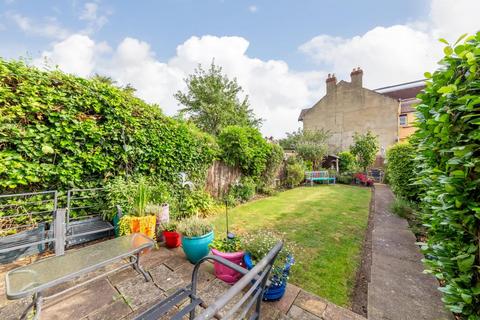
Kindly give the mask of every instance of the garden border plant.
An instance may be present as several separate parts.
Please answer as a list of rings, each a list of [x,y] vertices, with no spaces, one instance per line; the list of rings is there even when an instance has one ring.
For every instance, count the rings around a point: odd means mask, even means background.
[[[422,102],[417,106],[417,130],[414,136],[417,156],[415,160],[420,172],[419,180],[421,203],[424,215],[424,222],[428,230],[428,238],[423,248],[427,258],[425,261],[429,269],[442,283],[443,301],[450,310],[465,319],[480,319],[480,195],[479,191],[480,175],[480,48],[480,32],[470,37],[463,36],[453,45],[442,39],[446,46],[444,50],[445,56],[439,63],[443,66],[432,74],[427,72],[425,76],[428,80],[423,94],[418,95]]]

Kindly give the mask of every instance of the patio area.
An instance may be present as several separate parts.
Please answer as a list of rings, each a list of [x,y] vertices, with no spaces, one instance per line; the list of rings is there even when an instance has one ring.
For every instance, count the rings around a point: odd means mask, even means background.
[[[190,283],[193,265],[187,261],[181,248],[170,250],[162,246],[142,256],[141,264],[154,280],[146,283],[144,278],[131,268],[116,273],[53,299],[45,302],[41,319],[55,320],[60,319],[82,319],[86,320],[111,319],[132,319],[151,305],[171,294],[177,289]],[[353,319],[360,320],[364,318],[353,312],[322,299],[295,286],[289,284],[286,295],[280,302],[264,302],[262,306],[261,319],[305,319],[309,320],[328,319]],[[213,266],[207,262],[201,269],[199,280],[199,295],[204,298],[207,304],[212,302],[230,287],[213,275]],[[6,320],[21,319],[32,299],[26,299],[10,301],[5,298],[4,280],[0,284],[0,319]],[[28,258],[0,267],[0,275],[4,278],[6,272],[21,265],[31,263],[36,258]],[[47,296],[73,285],[72,281],[54,288],[46,294]],[[87,275],[83,278],[90,278],[107,270],[100,270]],[[170,319],[168,315],[162,319]],[[115,268],[114,264],[108,268]]]

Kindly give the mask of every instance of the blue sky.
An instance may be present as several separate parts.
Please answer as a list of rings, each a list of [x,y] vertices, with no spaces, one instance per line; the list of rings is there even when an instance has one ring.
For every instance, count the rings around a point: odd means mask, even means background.
[[[296,70],[306,70],[313,67],[312,61],[297,49],[300,45],[321,33],[344,37],[349,37],[364,33],[376,26],[386,26],[411,21],[425,15],[427,11],[427,2],[420,0],[388,1],[318,1],[311,0],[305,1],[281,0],[277,1],[195,0],[170,0],[166,1],[103,1],[98,3],[102,11],[108,17],[108,21],[95,35],[96,39],[117,43],[127,36],[141,39],[149,43],[160,59],[166,59],[175,54],[176,46],[194,35],[240,36],[250,40],[249,55],[265,60],[270,59],[281,59],[287,61]],[[82,29],[84,22],[78,18],[82,11],[84,2],[78,1],[35,1],[7,0],[0,4],[0,12],[15,12],[35,20],[42,21],[54,18],[67,29]],[[4,31],[0,33],[1,42],[14,48],[3,53],[10,59],[28,53],[35,55],[45,49],[48,39],[32,36],[15,27],[13,22],[3,18]]]
[[[149,102],[159,104],[166,114],[173,115],[180,109],[172,94],[186,88],[183,80],[198,64],[207,65],[214,59],[229,77],[236,78],[248,96],[255,113],[265,120],[262,130],[265,135],[280,136],[302,125],[296,121],[300,110],[310,106],[322,97],[325,91],[325,79],[328,73],[335,73],[338,80],[349,80],[349,74],[353,67],[361,66],[364,71],[364,86],[374,88],[420,79],[425,71],[433,71],[442,55],[442,45],[437,41],[440,36],[452,41],[465,32],[470,33],[480,30],[480,0],[433,0],[295,1],[191,0],[139,1],[78,0],[66,1],[0,0],[0,57],[14,59],[27,56],[31,64],[40,67],[56,67],[85,78],[97,73],[111,76],[120,85],[132,84],[137,90],[137,95]]]

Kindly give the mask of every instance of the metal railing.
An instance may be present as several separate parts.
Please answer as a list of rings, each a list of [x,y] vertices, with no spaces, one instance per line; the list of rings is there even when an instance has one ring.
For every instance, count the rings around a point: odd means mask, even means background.
[[[9,262],[23,255],[39,253],[42,252],[48,248],[49,244],[55,241],[55,232],[53,227],[58,204],[58,195],[57,191],[44,191],[38,192],[0,195],[0,261]]]
[[[64,254],[65,247],[111,235],[114,228],[110,222],[103,219],[108,210],[105,190],[101,188],[93,188],[89,189],[69,189],[62,197],[58,191],[48,191],[0,195],[0,262],[10,262],[21,256],[41,253],[50,247],[54,248],[57,255]],[[59,209],[59,203],[67,206],[63,209]]]
[[[67,244],[71,245],[98,238],[103,236],[107,236],[111,234],[114,228],[111,223],[103,219],[109,209],[107,205],[106,196],[106,191],[102,188],[91,188],[89,189],[72,189],[67,191],[67,211],[66,222]]]
[[[270,272],[277,256],[283,246],[283,242],[278,242],[260,262],[252,269],[248,270],[221,257],[212,255],[202,258],[195,266],[192,275],[192,283],[188,286],[177,291],[173,294],[136,317],[135,320],[156,320],[168,313],[175,305],[182,304],[186,298],[190,298],[190,303],[181,307],[183,308],[170,318],[176,320],[184,319],[187,314],[190,320],[203,320],[215,318],[222,319],[244,319],[247,315],[250,320],[255,320],[260,318],[260,311],[262,298],[267,284]],[[242,274],[244,276],[238,281],[209,306],[206,306],[201,297],[197,295],[197,284],[200,265],[206,261],[214,261],[226,266]],[[221,316],[219,314],[234,298],[242,293],[242,295],[233,306],[230,306],[225,315]],[[196,317],[196,310],[198,306],[206,308]]]

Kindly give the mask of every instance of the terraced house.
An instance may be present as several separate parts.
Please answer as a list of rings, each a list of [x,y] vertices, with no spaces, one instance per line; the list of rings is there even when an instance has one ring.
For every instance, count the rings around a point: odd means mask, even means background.
[[[329,74],[326,80],[326,94],[310,108],[302,110],[298,119],[303,122],[303,130],[328,130],[331,134],[329,145],[333,150],[338,151],[347,149],[353,141],[352,137],[355,132],[364,133],[370,130],[379,136],[380,150],[381,157],[386,149],[397,142],[407,139],[415,130],[413,123],[415,119],[414,106],[419,100],[415,97],[424,87],[424,81],[420,80],[372,90],[363,87],[363,70],[356,68],[351,72],[351,82],[342,80],[338,82],[335,76]]]

